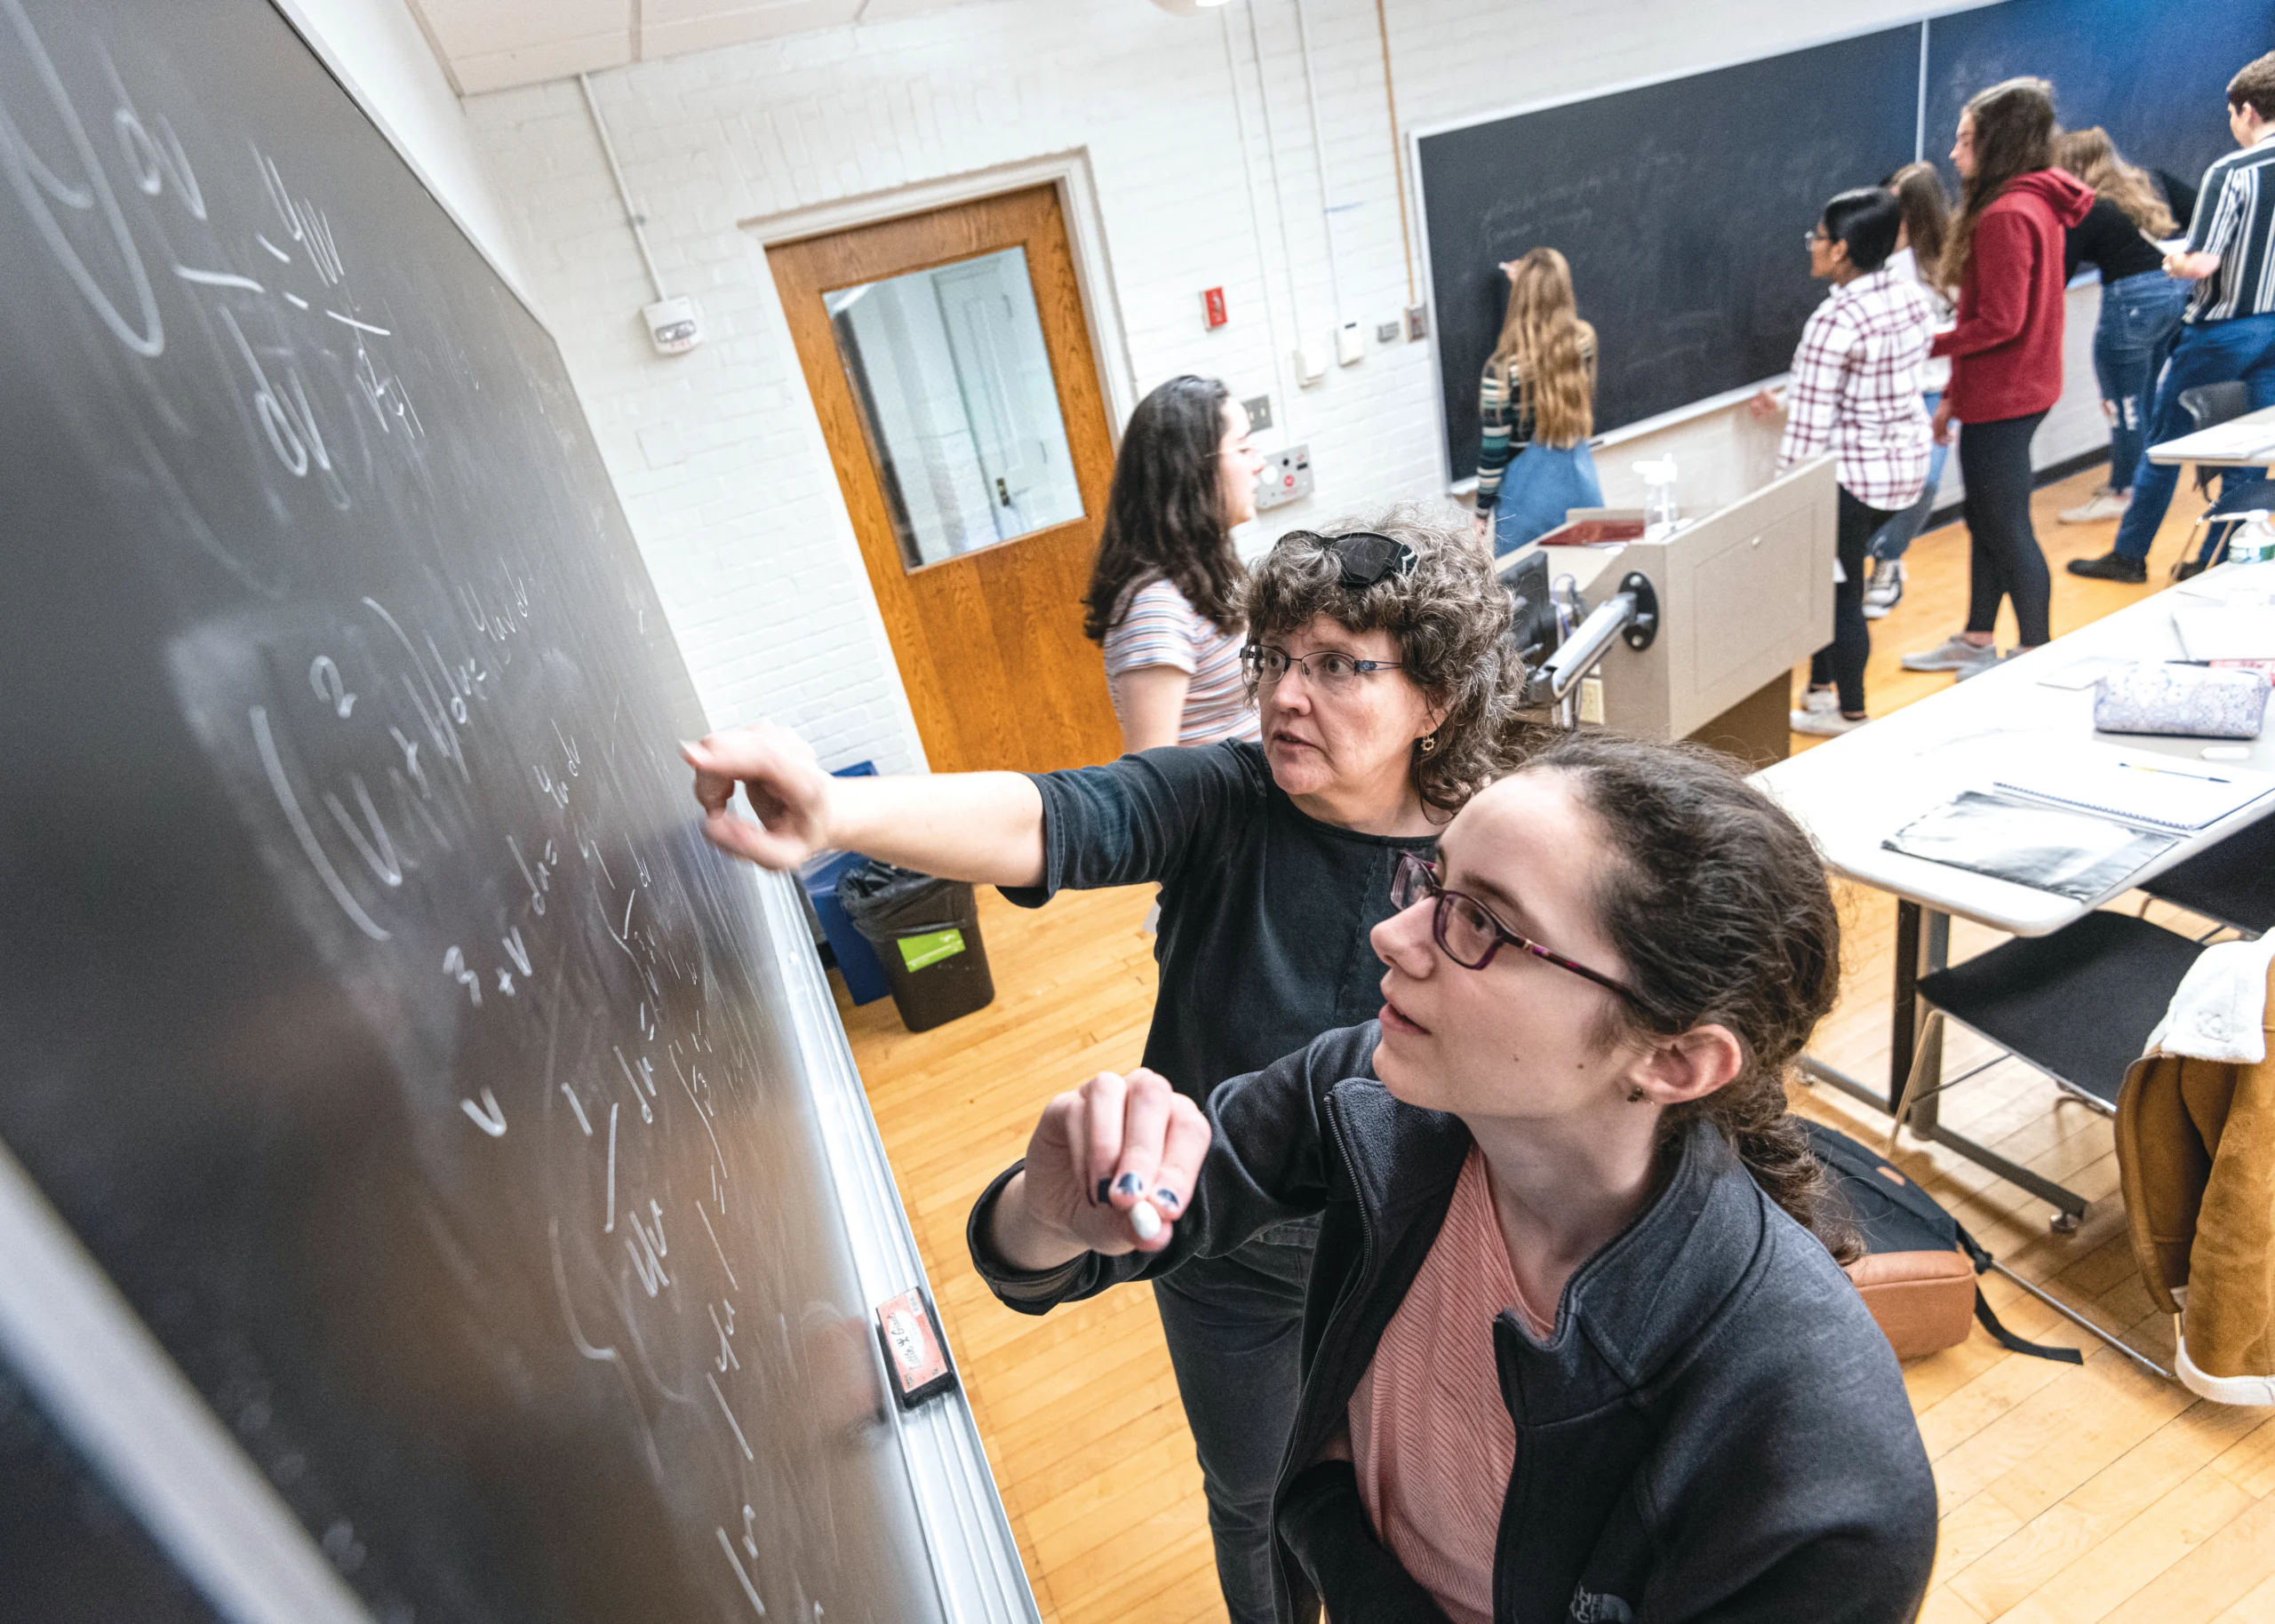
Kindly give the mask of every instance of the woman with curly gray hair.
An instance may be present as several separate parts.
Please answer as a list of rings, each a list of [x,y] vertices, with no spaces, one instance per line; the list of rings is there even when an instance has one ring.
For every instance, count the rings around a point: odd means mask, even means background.
[[[831,778],[795,734],[767,724],[717,735],[687,748],[709,837],[725,849],[770,868],[789,870],[820,848],[850,848],[938,875],[999,885],[1015,904],[1038,907],[1061,889],[1159,883],[1158,998],[1142,1063],[1199,1101],[1221,1080],[1260,1069],[1325,1031],[1375,1015],[1380,971],[1368,934],[1393,912],[1390,887],[1402,854],[1432,855],[1438,832],[1483,784],[1513,766],[1521,665],[1504,649],[1511,609],[1463,513],[1401,506],[1364,522],[1285,536],[1255,568],[1244,611],[1262,739],[1150,750],[1099,766],[1052,773]],[[1265,1233],[1227,1257],[1193,1263],[1158,1287],[1157,1299],[1204,1477],[1221,1583],[1234,1621],[1273,1619],[1271,1496],[1298,1393],[1298,1341],[1315,1222],[1306,1217]],[[740,783],[758,821],[738,817],[730,804]]]

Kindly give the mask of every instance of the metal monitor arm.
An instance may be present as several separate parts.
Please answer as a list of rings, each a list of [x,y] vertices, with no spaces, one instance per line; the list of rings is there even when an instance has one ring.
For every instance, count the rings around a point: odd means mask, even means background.
[[[1578,694],[1581,682],[1596,669],[1616,639],[1623,639],[1630,648],[1640,652],[1651,646],[1660,625],[1656,593],[1649,579],[1640,571],[1630,571],[1621,579],[1616,594],[1595,609],[1529,680],[1527,696],[1529,704],[1554,705],[1556,724],[1569,730],[1578,725]]]

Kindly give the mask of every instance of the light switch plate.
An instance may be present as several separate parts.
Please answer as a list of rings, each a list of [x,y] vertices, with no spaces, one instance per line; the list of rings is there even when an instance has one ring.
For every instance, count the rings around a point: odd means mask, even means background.
[[[1270,397],[1268,394],[1245,399],[1241,403],[1247,413],[1251,432],[1261,431],[1271,427],[1273,421]]]

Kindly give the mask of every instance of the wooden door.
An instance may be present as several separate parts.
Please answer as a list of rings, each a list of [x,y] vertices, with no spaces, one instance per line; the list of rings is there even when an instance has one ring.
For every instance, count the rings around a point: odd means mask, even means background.
[[[936,770],[1049,769],[1111,760],[1122,748],[1098,647],[1082,634],[1082,607],[1112,474],[1113,446],[1057,188],[1047,185],[769,248],[768,257],[930,766]]]

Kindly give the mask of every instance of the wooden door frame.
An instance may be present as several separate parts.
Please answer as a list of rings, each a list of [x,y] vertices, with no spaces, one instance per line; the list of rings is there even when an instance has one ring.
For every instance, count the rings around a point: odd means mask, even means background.
[[[1055,186],[1089,327],[1092,364],[1106,402],[1109,436],[1118,450],[1121,433],[1138,399],[1086,147],[1071,150],[742,220],[738,226],[768,248],[1042,185]]]

